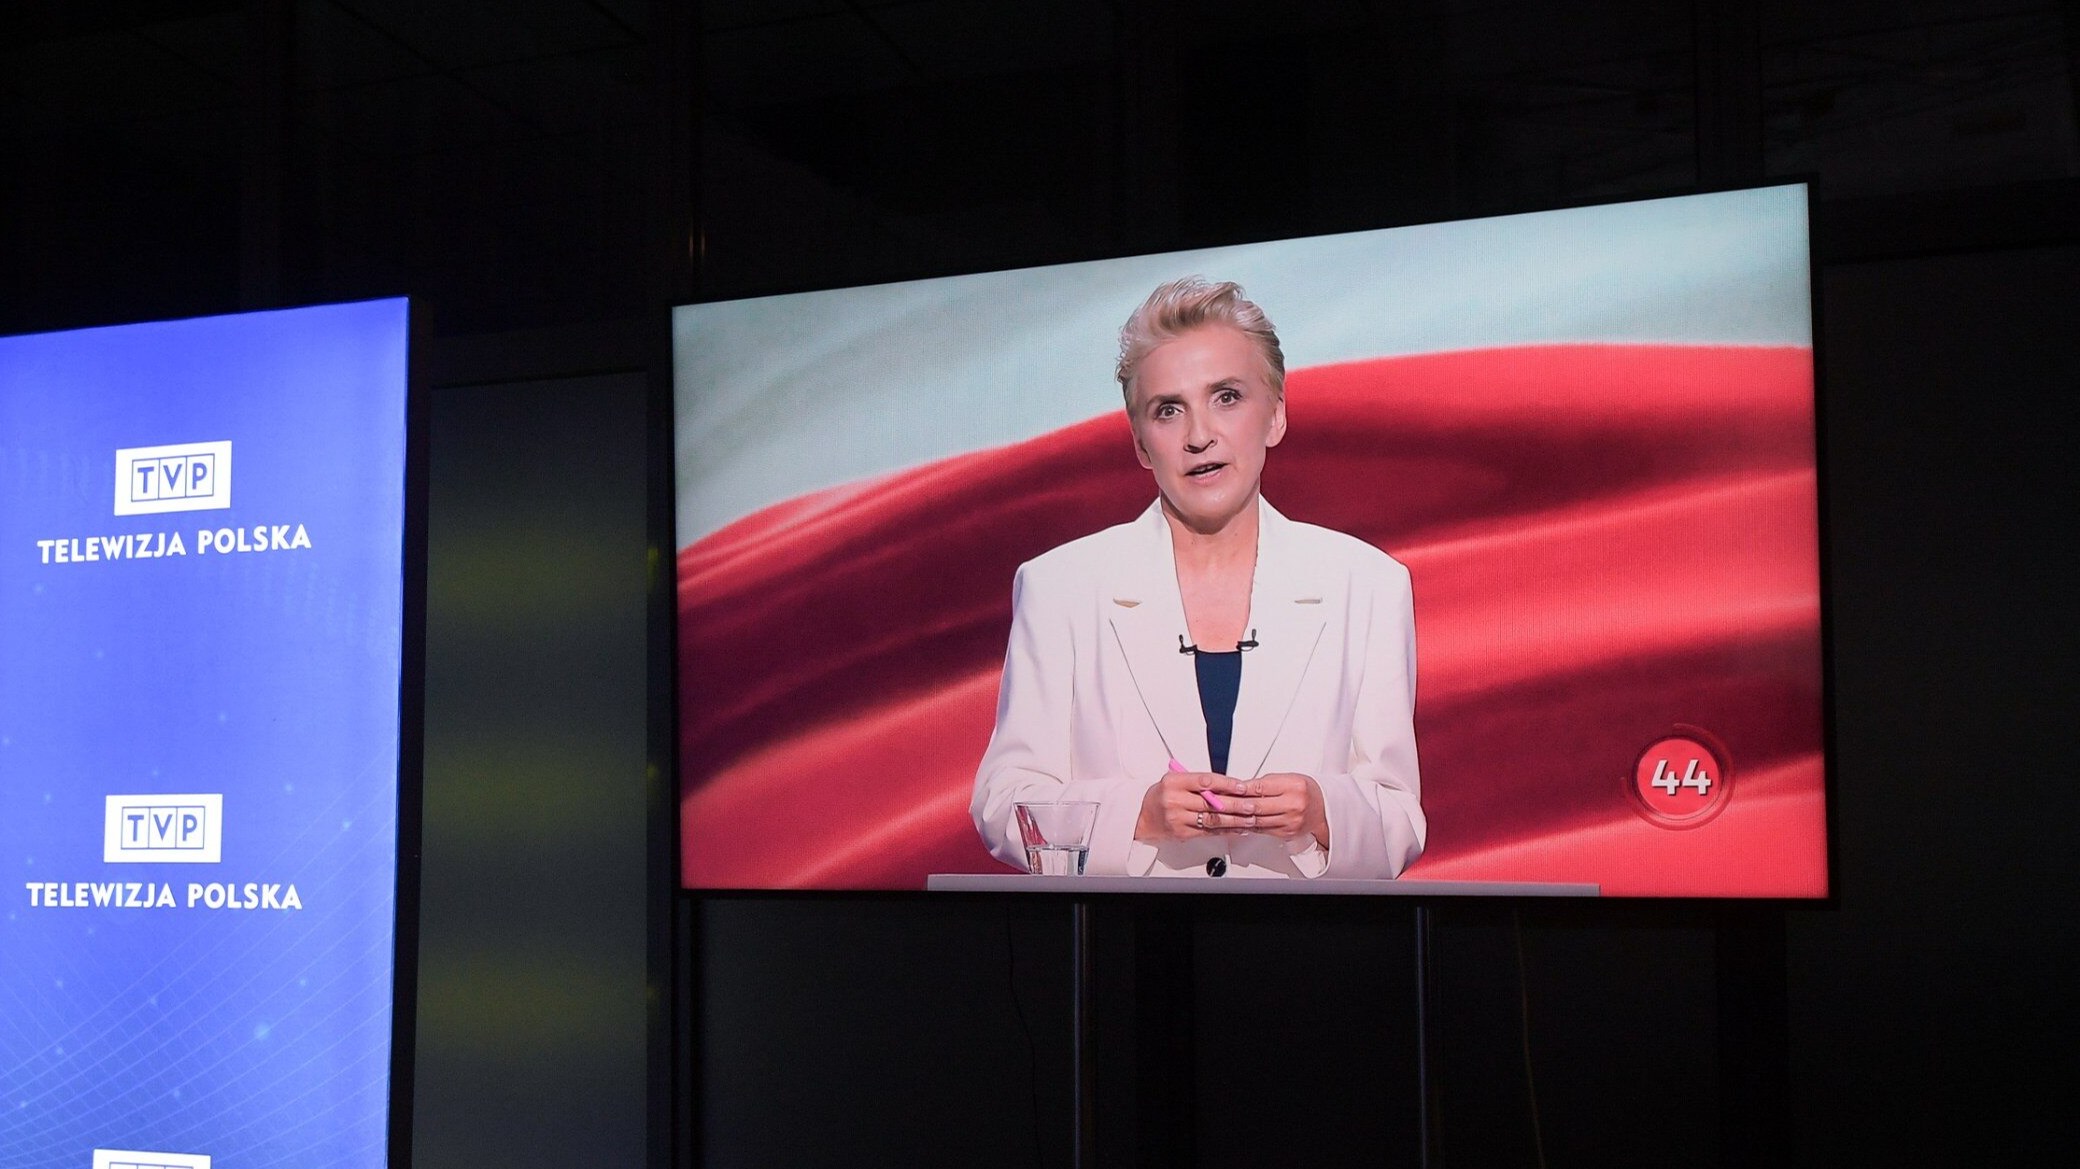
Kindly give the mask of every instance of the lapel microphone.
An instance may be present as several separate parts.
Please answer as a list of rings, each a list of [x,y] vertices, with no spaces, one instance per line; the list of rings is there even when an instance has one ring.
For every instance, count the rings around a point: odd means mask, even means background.
[[[1248,638],[1242,640],[1237,643],[1237,651],[1247,651],[1258,647],[1259,643],[1256,639],[1256,629],[1250,629]],[[1184,634],[1178,635],[1180,654],[1189,655],[1195,655],[1200,652],[1199,648],[1188,643]]]

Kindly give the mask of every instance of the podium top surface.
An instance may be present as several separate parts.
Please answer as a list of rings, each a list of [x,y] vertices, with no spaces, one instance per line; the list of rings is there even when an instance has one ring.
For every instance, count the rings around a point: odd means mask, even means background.
[[[1194,877],[1036,876],[1014,873],[986,874],[931,874],[926,884],[927,891],[1062,894],[1319,895],[1396,896],[1409,897],[1600,897],[1600,884],[1494,881],[1330,879],[1292,880]]]

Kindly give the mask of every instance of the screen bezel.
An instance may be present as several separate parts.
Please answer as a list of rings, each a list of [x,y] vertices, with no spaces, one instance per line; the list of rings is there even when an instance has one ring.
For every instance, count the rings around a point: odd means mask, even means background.
[[[1638,906],[1731,906],[1832,908],[1840,899],[1834,667],[1830,563],[1820,256],[1822,229],[1815,175],[1795,174],[1742,183],[1702,186],[1516,207],[1473,215],[1385,222],[1335,234],[1466,224],[1484,220],[1776,188],[1802,187],[1805,225],[1804,255],[1810,325],[1812,451],[1818,584],[1817,649],[1819,661],[1819,789],[1824,891],[1813,896],[1761,894],[1624,894],[1595,897],[1599,903]],[[1014,894],[884,887],[754,887],[685,885],[680,854],[686,843],[677,817],[683,779],[679,756],[683,662],[676,575],[677,523],[676,443],[667,435],[664,466],[655,487],[664,501],[656,510],[662,548],[674,550],[666,586],[669,623],[663,634],[671,694],[666,735],[668,781],[659,836],[669,836],[669,872],[681,907],[698,899],[825,898],[942,898],[995,900],[1007,896],[1073,901],[1092,894],[1090,890],[1039,888]],[[1005,275],[1094,262],[1154,258],[1221,247],[1284,244],[1326,237],[1313,234],[1196,241],[1176,249],[1095,253],[1037,266],[903,273],[889,281],[852,281],[769,288],[744,296],[695,297],[669,307],[668,315],[690,307],[819,292],[836,292],[970,276]],[[1422,903],[1472,898],[1509,904],[1552,899],[1470,889],[1457,893],[1412,892],[1384,898]],[[1168,901],[1200,895],[1153,880],[1145,891],[1096,893],[1106,901]],[[673,344],[660,376],[664,416],[676,427],[675,393],[677,348]],[[1283,881],[1252,882],[1250,893],[1279,897]],[[1306,901],[1366,901],[1366,897],[1306,897]],[[1513,881],[1453,883],[1508,885]]]

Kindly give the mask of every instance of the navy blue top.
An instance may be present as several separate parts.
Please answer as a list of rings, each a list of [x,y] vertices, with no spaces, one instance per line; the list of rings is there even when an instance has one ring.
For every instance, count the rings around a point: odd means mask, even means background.
[[[1242,664],[1242,650],[1221,653],[1198,650],[1194,660],[1201,706],[1207,729],[1207,740],[1211,771],[1217,774],[1226,774],[1231,743],[1234,713],[1237,705]]]

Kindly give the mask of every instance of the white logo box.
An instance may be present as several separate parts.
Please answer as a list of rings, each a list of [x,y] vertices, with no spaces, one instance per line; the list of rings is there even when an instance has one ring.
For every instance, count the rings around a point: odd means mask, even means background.
[[[190,794],[109,795],[105,797],[104,863],[221,863],[223,794]]]
[[[230,508],[232,442],[220,441],[118,449],[115,453],[114,513],[119,516]]]
[[[211,1169],[211,1157],[206,1155],[107,1149],[95,1149],[91,1169]]]

